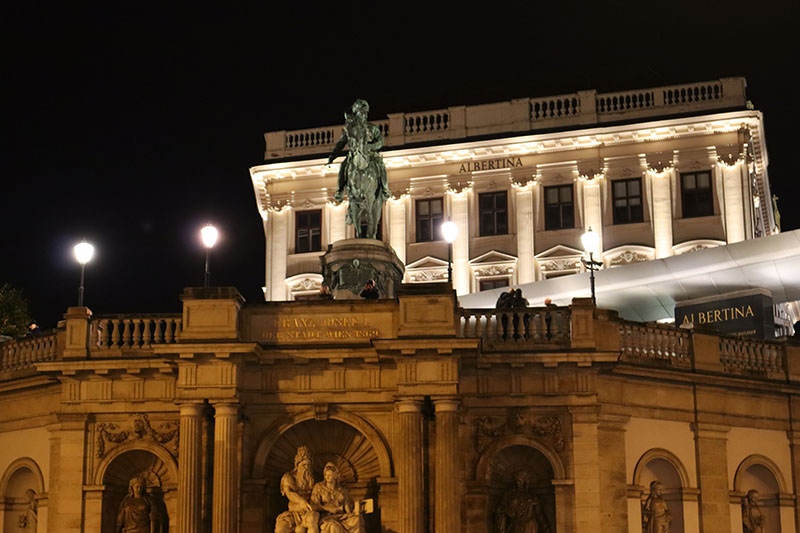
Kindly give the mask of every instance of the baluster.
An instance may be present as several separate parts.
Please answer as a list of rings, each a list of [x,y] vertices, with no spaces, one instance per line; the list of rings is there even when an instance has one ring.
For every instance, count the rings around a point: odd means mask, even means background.
[[[123,326],[122,341],[122,348],[127,348],[131,346],[131,319],[122,319]]]
[[[121,339],[121,319],[114,319],[109,321],[109,325],[113,325],[113,330],[111,334],[111,344],[106,348],[116,348],[119,346]]]
[[[490,340],[494,340],[499,321],[498,314],[497,312],[488,311],[486,317],[487,321],[486,326],[486,332],[485,337]]]
[[[151,328],[154,322],[158,320],[150,319],[142,319],[142,349],[150,349],[153,337]]]
[[[139,348],[141,344],[142,338],[141,323],[142,321],[138,319],[131,319],[132,330],[131,347],[135,348]]]
[[[153,326],[153,344],[160,344],[164,342],[164,333],[162,327],[162,323],[163,323],[162,319],[155,319]]]

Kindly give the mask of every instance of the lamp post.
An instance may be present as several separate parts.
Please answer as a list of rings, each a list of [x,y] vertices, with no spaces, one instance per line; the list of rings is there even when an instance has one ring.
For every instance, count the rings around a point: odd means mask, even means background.
[[[94,247],[89,243],[84,240],[83,241],[75,245],[73,251],[75,257],[77,261],[81,266],[81,273],[80,284],[78,294],[78,307],[83,307],[84,303],[84,289],[85,265],[92,259],[94,252]]]
[[[213,225],[208,224],[201,229],[201,238],[206,250],[205,261],[204,284],[204,288],[208,288],[210,285],[210,253],[211,249],[216,243],[218,236],[218,231]]]
[[[441,229],[443,237],[448,244],[448,281],[452,286],[452,244],[456,239],[458,235],[458,226],[453,222],[448,220],[442,224]]]
[[[602,265],[602,262],[593,261],[593,253],[596,252],[599,246],[599,235],[589,227],[587,232],[584,233],[581,237],[582,244],[584,248],[584,251],[588,253],[589,259],[582,258],[581,261],[590,271],[590,280],[592,303],[596,305],[595,284],[595,278],[594,273],[597,268]]]

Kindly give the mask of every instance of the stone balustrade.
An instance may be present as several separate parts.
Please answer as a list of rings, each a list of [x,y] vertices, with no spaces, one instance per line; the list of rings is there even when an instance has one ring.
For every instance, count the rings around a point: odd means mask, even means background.
[[[783,357],[779,346],[775,344],[744,339],[719,338],[719,347],[720,361],[726,373],[748,375],[758,377],[779,377],[783,375],[784,371]]]
[[[621,354],[621,360],[628,362],[649,363],[685,368],[691,368],[692,364],[690,349],[690,335],[687,331],[675,327],[638,324],[623,321],[619,326]]]
[[[538,346],[547,345],[568,347],[570,343],[570,309],[564,308],[535,307],[517,310],[511,309],[504,310],[490,309],[461,309],[461,318],[459,324],[459,336],[481,338],[484,350],[493,351],[499,349],[516,351],[534,349]]]
[[[149,351],[153,344],[172,344],[178,342],[182,328],[182,322],[181,315],[163,314],[151,314],[135,316],[126,315],[95,317],[91,320],[89,352],[134,351]]]
[[[32,368],[34,363],[55,360],[57,353],[57,333],[52,334],[36,336],[10,341],[0,344],[0,372],[12,372]]]
[[[747,105],[744,78],[736,77],[710,81],[608,93],[598,93],[594,90],[581,91],[563,95],[516,99],[511,101],[471,106],[458,106],[437,110],[392,114],[386,119],[372,122],[380,127],[388,147],[446,139],[462,139],[489,134],[534,132],[538,130],[572,126],[595,126],[614,122],[655,118],[688,113],[737,108],[743,108]],[[341,135],[342,125],[300,130],[269,132],[265,134],[267,160],[301,155],[322,154],[331,150]]]

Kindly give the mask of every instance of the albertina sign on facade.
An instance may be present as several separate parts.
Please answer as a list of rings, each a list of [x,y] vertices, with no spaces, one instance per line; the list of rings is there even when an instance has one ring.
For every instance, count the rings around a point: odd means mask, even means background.
[[[762,289],[754,289],[676,303],[675,320],[677,325],[700,327],[718,332],[723,334],[764,339],[774,339],[774,318],[772,297],[768,290]]]

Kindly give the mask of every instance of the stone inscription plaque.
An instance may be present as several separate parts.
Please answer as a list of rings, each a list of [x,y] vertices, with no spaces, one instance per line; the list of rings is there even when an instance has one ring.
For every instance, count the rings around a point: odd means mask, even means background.
[[[383,312],[367,313],[348,312],[335,314],[303,313],[281,314],[262,314],[250,316],[247,339],[265,344],[301,344],[318,343],[322,344],[339,343],[369,343],[370,339],[390,337],[392,333],[392,314]]]

